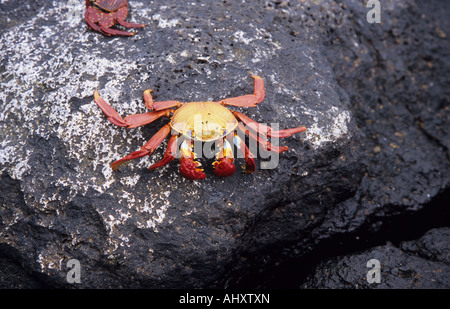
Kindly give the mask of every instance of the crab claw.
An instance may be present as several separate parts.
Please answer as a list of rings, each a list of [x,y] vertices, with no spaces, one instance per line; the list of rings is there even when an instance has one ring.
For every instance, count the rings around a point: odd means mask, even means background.
[[[213,163],[214,167],[214,172],[216,176],[221,177],[226,177],[230,176],[234,174],[236,168],[234,164],[233,163],[233,159],[224,157],[226,158],[221,158]]]
[[[247,158],[245,159],[246,163],[243,167],[244,172],[248,174],[251,174],[255,172],[256,168],[255,162],[253,158]]]
[[[196,162],[191,158],[183,158],[180,165],[179,169],[182,176],[190,180],[194,180],[205,179],[206,175],[203,173],[203,169],[198,168],[199,165],[200,167],[200,162]]]

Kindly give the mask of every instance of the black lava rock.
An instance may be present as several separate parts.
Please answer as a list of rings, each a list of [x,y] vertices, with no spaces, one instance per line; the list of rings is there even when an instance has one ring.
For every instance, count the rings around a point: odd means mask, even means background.
[[[392,245],[379,246],[357,254],[337,258],[321,263],[302,285],[301,288],[377,288],[384,289],[388,288],[403,289],[446,289],[450,287],[450,249],[449,242],[450,228],[441,228],[432,230],[416,241],[402,242],[399,248]],[[375,275],[371,272],[376,268],[368,261],[375,259],[379,262],[379,277],[378,282],[374,281]]]
[[[149,23],[132,37],[107,37],[88,29],[83,20],[84,2],[31,1],[19,7],[8,1],[0,4],[0,17],[13,16],[13,20],[1,19],[0,40],[0,278],[0,287],[95,287],[142,288],[298,287],[314,263],[307,263],[294,272],[287,271],[292,264],[315,255],[317,263],[332,258],[327,247],[337,239],[349,239],[357,235],[374,253],[390,253],[392,265],[402,259],[402,252],[410,251],[407,262],[418,266],[418,275],[440,263],[411,253],[427,246],[416,243],[399,248],[378,247],[380,234],[386,242],[391,236],[380,232],[394,218],[416,216],[437,203],[442,216],[427,216],[420,230],[449,225],[448,213],[442,205],[450,191],[450,176],[448,126],[449,120],[449,46],[447,37],[449,4],[436,1],[382,1],[380,24],[368,24],[364,1],[259,1],[252,5],[239,1],[165,2],[129,0],[129,21]],[[115,173],[109,163],[141,147],[167,120],[161,119],[144,127],[129,130],[112,125],[92,100],[95,89],[123,116],[146,112],[142,96],[144,89],[153,89],[154,100],[207,101],[251,93],[253,89],[252,73],[264,78],[267,98],[255,108],[235,108],[262,123],[279,123],[281,129],[304,125],[308,131],[280,141],[291,149],[281,154],[276,169],[264,169],[264,159],[258,160],[258,171],[250,176],[239,171],[225,180],[213,175],[210,161],[201,159],[208,177],[202,181],[187,181],[178,174],[178,160],[154,172],[146,168],[163,157],[166,140],[150,158],[135,160]],[[72,258],[80,262],[81,271],[80,284],[67,281]],[[418,287],[409,280],[391,279],[389,287]],[[441,277],[429,287],[447,287],[448,280]],[[398,234],[410,241],[415,229],[407,229]],[[359,247],[346,246],[339,255],[356,252]],[[356,287],[343,281],[341,287]],[[356,258],[363,261],[369,254]]]

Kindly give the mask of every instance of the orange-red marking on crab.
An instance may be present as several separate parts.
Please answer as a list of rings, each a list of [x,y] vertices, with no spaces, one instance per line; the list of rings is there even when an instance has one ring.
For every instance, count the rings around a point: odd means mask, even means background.
[[[110,28],[117,23],[128,28],[140,28],[146,26],[145,24],[128,23],[124,21],[128,15],[127,0],[86,0],[85,21],[90,28],[107,36],[113,36],[117,35],[126,36],[131,36],[136,33]]]
[[[215,176],[224,177],[231,176],[235,171],[233,148],[233,143],[245,159],[244,171],[250,174],[256,170],[254,155],[236,132],[241,132],[256,142],[263,150],[278,153],[288,150],[288,147],[272,145],[269,141],[269,137],[282,138],[307,130],[305,127],[300,127],[276,131],[269,126],[258,123],[240,112],[230,110],[225,106],[253,107],[264,100],[265,95],[263,79],[252,74],[254,81],[254,93],[213,102],[196,102],[164,101],[154,102],[150,90],[146,90],[143,95],[146,107],[151,111],[145,113],[132,115],[123,118],[104,100],[100,96],[96,90],[94,94],[94,101],[113,124],[122,127],[133,128],[150,123],[163,116],[170,118],[170,123],[164,126],[140,149],[111,164],[114,170],[127,161],[151,155],[167,136],[171,135],[164,155],[162,159],[149,167],[150,170],[164,166],[176,158],[180,159],[180,172],[183,177],[191,180],[204,179],[206,176],[200,162],[196,161],[196,155],[193,150],[195,141],[206,142],[216,141],[219,149],[213,164]]]

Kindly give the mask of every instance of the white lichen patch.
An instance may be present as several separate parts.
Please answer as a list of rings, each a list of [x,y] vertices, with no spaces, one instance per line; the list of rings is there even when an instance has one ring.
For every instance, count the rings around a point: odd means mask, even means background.
[[[39,266],[41,271],[43,272],[55,274],[60,274],[62,270],[65,270],[65,265],[62,264],[65,258],[64,254],[59,251],[58,244],[48,244],[46,247],[37,252],[36,262]]]
[[[255,26],[252,22],[248,26],[248,32],[244,32],[243,30],[238,30],[233,33],[232,39],[237,42],[252,46],[252,50],[253,56],[251,61],[255,64],[268,59],[276,55],[277,51],[282,48],[279,42],[274,41],[272,36],[266,29]],[[255,34],[249,34],[251,29]],[[227,61],[231,61],[230,59]]]
[[[349,127],[351,119],[351,112],[343,107],[343,104],[335,99],[331,100],[329,96],[324,96],[320,90],[314,91],[312,95],[317,97],[317,104],[312,108],[303,103],[302,95],[311,95],[311,93],[305,93],[312,90],[302,90],[298,92],[294,91],[290,88],[281,83],[277,76],[271,74],[268,77],[274,87],[272,90],[276,93],[290,98],[295,104],[290,105],[290,109],[282,104],[276,106],[280,117],[287,118],[293,118],[298,121],[298,125],[302,125],[307,127],[305,134],[305,141],[309,142],[312,147],[317,150],[324,146],[327,142],[334,142],[343,138],[347,139],[351,138]],[[318,77],[317,85],[321,87],[328,87],[320,77]],[[314,67],[314,59],[308,55],[304,56],[310,61],[306,64]],[[309,118],[307,123],[302,119],[298,119],[299,114]],[[333,98],[339,98],[335,92]]]
[[[323,145],[328,142],[333,142],[341,138],[348,138],[348,134],[349,132],[348,127],[351,119],[350,112],[345,110],[341,110],[335,107],[336,106],[331,106],[331,108],[325,112],[327,117],[330,119],[330,123],[325,127],[319,125],[319,116],[317,112],[309,110],[304,111],[305,115],[311,115],[313,120],[307,129],[306,134],[306,139],[315,149],[319,148]],[[321,112],[320,117],[325,116]]]
[[[0,59],[4,59],[5,69],[0,76],[0,172],[6,171],[15,179],[24,180],[27,175],[28,187],[33,187],[36,192],[28,192],[24,198],[31,203],[38,203],[44,210],[48,203],[56,201],[67,203],[77,195],[85,195],[91,189],[100,194],[111,195],[117,202],[118,209],[114,214],[98,208],[108,228],[118,239],[119,246],[127,242],[127,237],[116,232],[135,215],[143,221],[136,220],[139,227],[157,229],[157,225],[164,220],[166,211],[170,205],[166,193],[150,187],[148,200],[141,201],[135,197],[132,188],[140,181],[139,176],[116,178],[109,164],[130,152],[136,150],[148,140],[150,136],[143,136],[141,128],[129,130],[117,127],[109,122],[93,100],[93,93],[95,89],[123,116],[146,111],[142,97],[124,100],[128,94],[122,89],[128,78],[136,80],[132,90],[143,91],[142,84],[149,74],[135,75],[139,62],[126,56],[133,48],[130,40],[118,38],[107,40],[100,34],[88,30],[83,20],[84,2],[55,2],[53,7],[44,9],[23,24],[8,30],[0,37]],[[56,137],[63,146],[49,151],[53,155],[42,159],[48,170],[44,181],[33,174],[33,166],[29,163],[30,156],[39,155],[30,143],[32,139],[43,147]],[[72,169],[63,175],[57,174],[52,166],[53,157],[66,158],[70,162],[76,162]],[[142,159],[131,163],[126,169],[141,169],[148,166],[150,161]],[[118,181],[124,188],[124,194],[118,195],[108,189]],[[159,18],[161,27],[173,27],[178,21]],[[103,48],[110,48],[118,55],[113,59],[103,56]],[[135,14],[137,19],[149,19],[144,10]],[[60,189],[70,193],[63,198],[58,193]],[[97,48],[101,40],[102,48]],[[46,188],[53,188],[50,193]]]
[[[255,38],[251,38],[247,37],[246,36],[245,32],[241,30],[237,30],[233,35],[236,41],[242,42],[248,45],[253,41],[255,40]]]
[[[161,28],[170,28],[174,27],[181,22],[176,18],[172,19],[169,19],[169,20],[162,17],[161,14],[156,14],[152,16],[152,19],[158,22],[158,27]]]

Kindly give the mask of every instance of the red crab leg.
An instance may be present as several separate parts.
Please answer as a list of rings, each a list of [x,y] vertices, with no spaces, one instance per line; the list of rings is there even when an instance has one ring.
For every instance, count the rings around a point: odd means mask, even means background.
[[[136,114],[125,117],[124,121],[128,124],[128,128],[133,128],[145,125],[150,123],[163,116],[170,117],[170,114],[175,111],[173,110],[163,110],[161,111],[149,112],[141,114]]]
[[[267,133],[271,131],[273,129],[272,128],[266,125],[257,122],[245,115],[241,113],[236,111],[232,111],[232,112],[236,118],[243,122],[246,126],[263,135],[263,136],[267,136]]]
[[[265,95],[264,84],[263,79],[260,77],[255,75],[251,75],[252,78],[254,78],[254,94],[246,95],[230,98],[225,99],[219,102],[225,105],[229,105],[241,107],[253,107],[264,100]]]
[[[128,36],[133,36],[135,33],[119,30],[109,28],[112,27],[115,23],[115,18],[114,13],[110,13],[110,14],[103,15],[102,19],[99,22],[100,27],[102,31],[106,33],[106,35],[111,36],[117,35]]]
[[[87,13],[88,13],[86,10],[85,15],[85,20],[88,26],[96,31],[101,32],[102,32],[99,26],[93,22],[90,18]]]
[[[149,167],[149,171],[163,166],[170,163],[175,157],[175,156],[177,149],[177,144],[178,136],[173,134],[169,140],[165,153],[162,159]]]
[[[90,27],[94,30],[98,32],[103,34],[104,35],[110,35],[106,33],[98,26],[98,25],[94,23],[90,20],[89,19],[85,19],[85,20],[89,27]]]
[[[145,105],[148,109],[156,111],[165,109],[173,107],[179,107],[184,104],[183,103],[178,101],[166,101],[154,102],[151,94],[152,90],[149,89],[144,91],[144,97]]]
[[[274,130],[270,127],[266,125],[257,122],[253,120],[247,116],[237,111],[231,112],[248,127],[252,129],[258,133],[268,137],[281,138],[287,137],[293,134],[305,131],[306,130],[305,126],[293,128],[281,130]]]
[[[135,33],[119,30],[108,28],[101,26],[100,28],[105,35],[110,36],[120,35],[123,36],[133,36]]]
[[[87,8],[85,12],[85,20],[88,26],[94,30],[103,34],[108,35],[102,31],[100,27],[95,23],[99,22],[101,14],[102,14],[101,11],[96,8],[90,7],[88,7],[88,3],[89,1],[87,0]]]
[[[166,110],[155,112],[149,112],[141,114],[129,115],[124,119],[105,101],[101,98],[95,89],[94,96],[94,101],[100,108],[112,123],[118,126],[123,127],[133,128],[147,124],[148,124],[163,116],[170,116],[170,113],[174,110]]]
[[[112,163],[111,166],[113,170],[117,170],[119,166],[128,161],[146,156],[151,155],[154,151],[162,142],[169,134],[171,130],[170,125],[165,125],[144,145],[142,146],[140,150],[133,152],[125,157],[119,160]]]
[[[121,25],[125,27],[132,28],[140,28],[146,26],[146,24],[142,24],[130,23],[123,21],[126,19],[128,12],[127,7],[121,7],[116,13],[117,22]]]
[[[244,167],[244,171],[249,174],[255,172],[256,168],[255,162],[253,158],[254,158],[254,155],[252,154],[247,146],[243,140],[235,133],[234,139],[234,143],[240,152],[242,155],[243,153],[246,163]]]
[[[242,132],[246,134],[248,136],[253,140],[257,141],[263,148],[265,150],[271,151],[279,153],[289,150],[290,149],[286,146],[281,146],[272,145],[266,138],[259,136],[251,131],[246,129],[245,128],[240,122],[238,125],[238,129]]]
[[[277,131],[273,130],[269,132],[268,132],[267,136],[270,137],[278,138],[282,138],[290,136],[293,134],[298,133],[305,131],[306,131],[306,127],[302,126],[302,127],[291,128],[289,129],[285,129]]]
[[[99,9],[94,7],[89,7],[87,3],[87,8],[85,12],[85,20],[89,27],[96,31],[101,33],[107,36],[119,35],[126,36],[131,36],[135,34],[130,32],[120,30],[110,29],[115,23],[115,18],[113,13],[106,14]],[[99,25],[96,24],[99,23]]]

